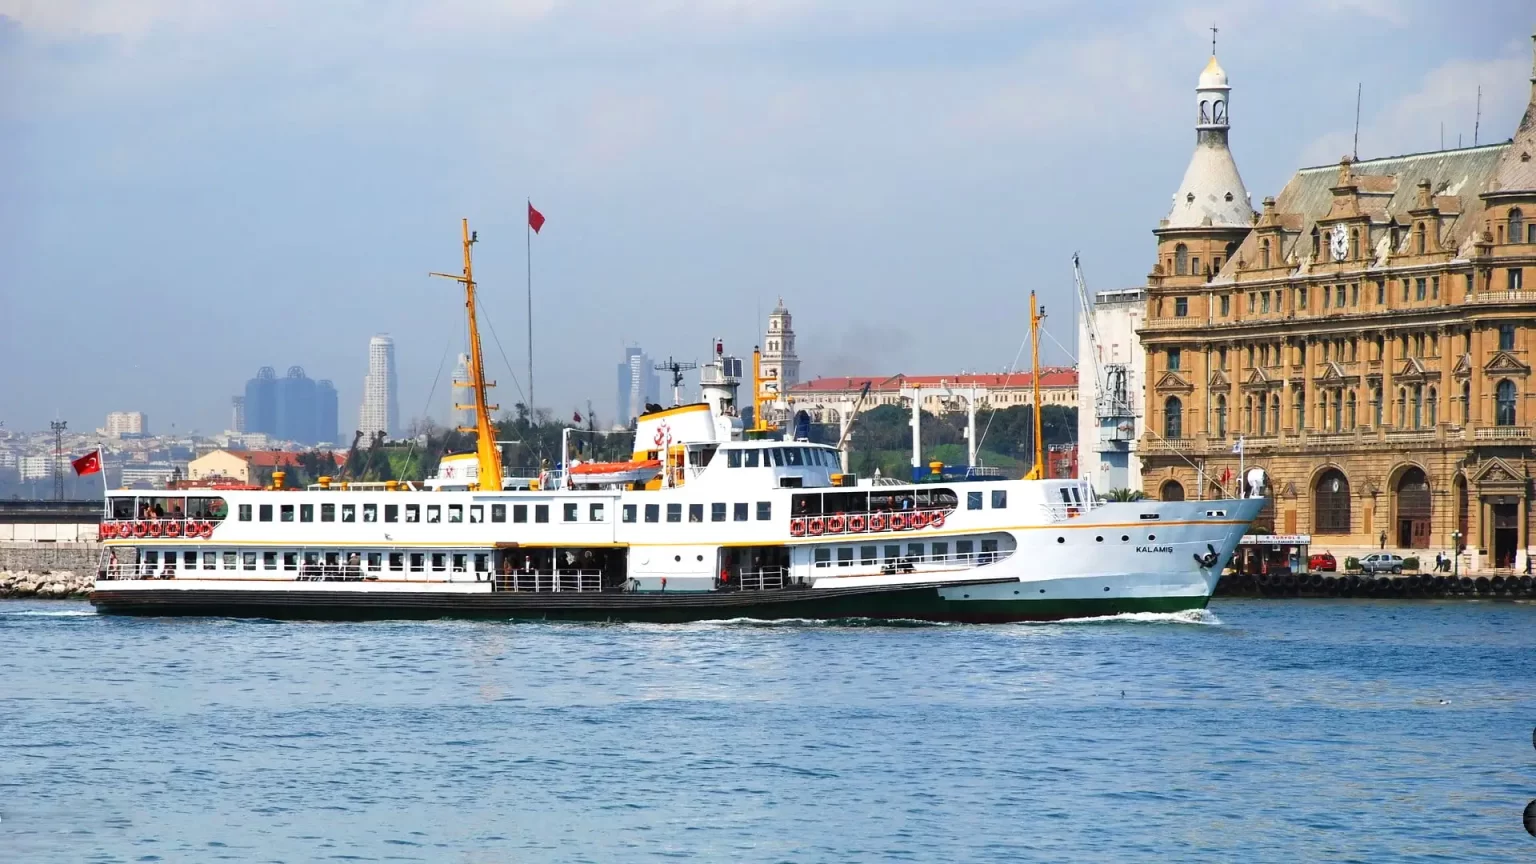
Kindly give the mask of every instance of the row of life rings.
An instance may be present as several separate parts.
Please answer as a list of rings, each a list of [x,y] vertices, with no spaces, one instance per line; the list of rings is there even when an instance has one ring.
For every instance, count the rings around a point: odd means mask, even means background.
[[[846,516],[840,513],[825,517],[795,518],[791,520],[790,532],[792,537],[815,536],[830,534],[876,532],[929,528],[942,528],[946,520],[945,512],[933,512],[919,511],[911,513],[898,512],[889,514],[881,513],[870,514],[867,518],[861,514]]]
[[[121,538],[185,538],[211,537],[214,527],[211,522],[190,520],[184,523],[176,520],[149,520],[130,522],[103,522],[99,528],[99,536],[104,539]]]

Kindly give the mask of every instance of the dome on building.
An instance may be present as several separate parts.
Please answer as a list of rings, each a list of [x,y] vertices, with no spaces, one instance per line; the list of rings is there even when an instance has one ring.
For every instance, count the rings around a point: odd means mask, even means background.
[[[1203,89],[1224,88],[1229,86],[1228,78],[1224,70],[1220,65],[1216,57],[1212,54],[1208,63],[1200,75],[1197,89]]]

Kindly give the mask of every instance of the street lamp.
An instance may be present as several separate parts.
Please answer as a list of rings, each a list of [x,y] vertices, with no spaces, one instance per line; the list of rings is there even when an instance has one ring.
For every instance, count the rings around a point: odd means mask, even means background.
[[[1462,547],[1461,542],[1462,536],[1461,531],[1457,530],[1452,532],[1453,548],[1453,554],[1452,558],[1453,564],[1453,578],[1459,574],[1459,555]]]

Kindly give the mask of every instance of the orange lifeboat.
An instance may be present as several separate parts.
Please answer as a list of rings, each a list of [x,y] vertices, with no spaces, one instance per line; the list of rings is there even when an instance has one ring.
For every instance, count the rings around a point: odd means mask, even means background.
[[[657,476],[661,470],[661,461],[656,459],[616,462],[585,462],[571,466],[569,473],[571,483],[592,484],[626,484],[647,482]]]

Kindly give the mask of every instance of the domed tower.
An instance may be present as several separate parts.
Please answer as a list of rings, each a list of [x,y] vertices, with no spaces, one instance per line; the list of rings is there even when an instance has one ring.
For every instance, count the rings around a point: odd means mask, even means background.
[[[1158,239],[1158,261],[1163,287],[1186,287],[1203,283],[1222,269],[1236,245],[1254,225],[1254,211],[1229,147],[1230,86],[1227,75],[1213,54],[1198,79],[1195,98],[1197,144],[1174,198],[1169,213],[1154,232]]]

